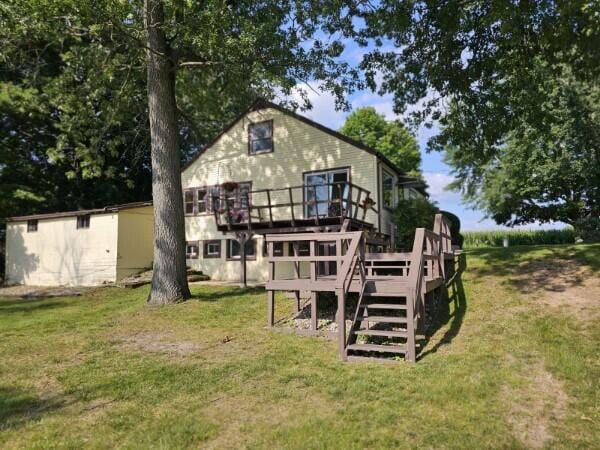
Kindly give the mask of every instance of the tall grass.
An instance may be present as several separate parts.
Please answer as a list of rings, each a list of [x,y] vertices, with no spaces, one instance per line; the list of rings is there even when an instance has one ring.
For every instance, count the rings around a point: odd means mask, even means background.
[[[568,228],[553,230],[507,230],[462,232],[464,237],[463,248],[494,247],[498,247],[503,245],[503,238],[508,237],[510,246],[517,245],[531,245],[558,244],[575,243],[575,234],[573,228],[567,227]]]

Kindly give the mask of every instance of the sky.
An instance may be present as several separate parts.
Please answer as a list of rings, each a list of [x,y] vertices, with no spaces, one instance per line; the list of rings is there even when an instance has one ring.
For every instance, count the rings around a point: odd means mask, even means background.
[[[435,127],[429,128],[422,127],[415,133],[421,151],[422,163],[421,168],[424,176],[429,186],[428,192],[431,199],[435,201],[441,209],[454,213],[461,219],[461,230],[466,231],[507,229],[507,227],[498,225],[492,220],[486,219],[483,211],[473,209],[463,202],[460,194],[446,190],[446,186],[453,181],[450,167],[443,162],[443,152],[426,152],[427,140],[439,130]],[[311,89],[305,89],[312,105],[312,109],[300,113],[319,123],[335,130],[340,128],[351,111],[336,111],[334,97],[328,93],[323,93],[319,91],[315,83]],[[400,118],[393,112],[393,99],[391,95],[382,96],[367,90],[352,93],[348,98],[353,110],[361,107],[372,106],[389,120]],[[352,64],[357,64],[365,51],[350,44],[342,56],[346,60]],[[562,228],[564,224],[532,224],[515,228],[528,229],[551,228]]]

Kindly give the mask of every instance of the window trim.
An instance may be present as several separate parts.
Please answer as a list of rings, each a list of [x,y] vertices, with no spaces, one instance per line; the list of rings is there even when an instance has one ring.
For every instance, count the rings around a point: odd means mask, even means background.
[[[215,189],[219,190],[217,195],[219,203],[217,206],[220,208],[220,204],[226,200],[225,192],[222,188],[222,184],[216,184],[214,185],[205,185],[197,187],[191,187],[183,189],[183,200],[184,214],[186,217],[203,216],[210,216],[214,214],[215,207],[212,192]],[[234,208],[242,209],[240,207],[241,203],[238,190],[240,185],[248,185],[249,196],[248,196],[250,207],[252,204],[252,190],[253,182],[250,180],[246,181],[235,182],[238,186],[235,199],[234,200]],[[185,208],[186,208],[185,196],[187,192],[193,192],[193,213],[187,213]],[[204,201],[205,207],[205,212],[199,212],[199,199],[198,192],[200,191],[205,191],[209,198]]]
[[[186,260],[198,259],[199,257],[200,250],[199,245],[199,241],[195,240],[197,241],[186,241],[186,247],[185,252]],[[196,247],[196,255],[194,256],[188,253],[187,248],[188,246],[192,246],[193,245],[197,246]]]
[[[91,215],[89,214],[81,214],[76,216],[76,229],[89,229],[90,227],[91,219]]]
[[[221,258],[222,251],[221,246],[221,240],[206,240],[204,241],[203,242],[203,258],[206,259],[217,259]],[[210,245],[211,244],[217,244],[218,246],[218,253],[214,254],[209,254],[208,251],[208,245]]]
[[[286,256],[286,248],[288,252],[288,255],[292,256],[291,246],[291,242],[277,241],[273,242],[274,252],[273,250],[274,256]],[[266,240],[263,240],[263,257],[268,257],[268,244]],[[281,244],[280,254],[278,254],[279,250],[278,251],[276,247]]]
[[[255,156],[265,154],[274,153],[274,122],[273,118],[268,120],[257,122],[250,122],[247,127],[248,147],[248,156]],[[265,123],[270,123],[271,131],[271,146],[270,150],[265,150],[258,152],[252,152],[252,144],[253,140],[251,138],[251,126],[256,125],[267,124]],[[267,139],[266,137],[262,139]]]
[[[38,219],[30,219],[28,220],[27,221],[27,225],[26,232],[29,233],[33,233],[38,232],[39,223]]]
[[[188,188],[183,190],[183,197],[184,215],[187,216],[192,216],[196,215],[197,209],[197,196],[196,189],[194,188]],[[192,195],[192,211],[191,213],[187,212],[187,206],[186,195],[189,193],[193,194]]]
[[[335,167],[324,169],[305,171],[302,174],[302,179],[303,187],[302,191],[303,213],[304,218],[314,218],[314,216],[307,216],[308,209],[307,200],[307,176],[313,175],[321,173],[331,173],[329,172],[340,173],[346,170],[349,189],[353,189],[349,186],[352,186],[352,166],[338,166],[340,167]],[[350,209],[353,208],[354,206],[350,204]],[[342,199],[343,201],[346,199]]]
[[[209,193],[210,187],[198,187],[194,189],[194,215],[210,215],[209,209],[210,195],[207,201],[206,197]],[[199,194],[200,190],[201,191],[205,192],[202,202],[204,206],[204,211],[200,211],[200,202],[201,202]]]
[[[226,239],[226,260],[229,261],[240,261],[241,259],[241,255],[238,257],[232,257],[231,254],[230,242],[239,242],[235,239]],[[246,261],[252,261],[256,260],[257,249],[256,248],[256,238],[255,240],[254,238],[249,241],[246,242],[253,242],[254,250],[254,255],[246,255]]]

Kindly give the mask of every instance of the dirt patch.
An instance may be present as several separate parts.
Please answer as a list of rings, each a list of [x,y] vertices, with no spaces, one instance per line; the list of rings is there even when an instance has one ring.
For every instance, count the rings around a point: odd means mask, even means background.
[[[565,310],[571,315],[582,320],[597,319],[600,315],[600,276],[588,268],[572,260],[555,258],[551,259],[532,261],[521,267],[521,274],[510,281],[524,293],[544,305]]]
[[[220,431],[215,438],[203,444],[204,449],[233,449],[253,447],[258,445],[249,445],[266,430],[275,430],[292,422],[294,418],[301,416],[309,411],[322,417],[326,417],[336,414],[338,407],[329,400],[317,394],[313,394],[300,398],[292,396],[272,402],[266,401],[265,396],[257,395],[246,395],[230,396],[214,399],[208,408],[203,411],[203,415],[212,422],[220,424]],[[295,388],[301,391],[301,387]]]
[[[551,426],[565,417],[569,399],[560,382],[553,375],[540,365],[533,369],[522,387],[516,388],[506,388],[503,393],[503,398],[513,402],[508,412],[507,420],[512,427],[514,435],[528,448],[542,448],[554,439],[551,430]]]
[[[178,340],[174,337],[172,333],[166,332],[139,332],[129,336],[123,336],[118,339],[119,344],[127,350],[139,350],[152,353],[162,353],[175,356],[186,356],[197,352],[201,349],[198,344],[192,341]]]
[[[37,286],[14,285],[12,286],[0,287],[0,298],[19,298],[28,299],[54,297],[71,296],[80,296],[91,288],[73,287],[59,287]]]

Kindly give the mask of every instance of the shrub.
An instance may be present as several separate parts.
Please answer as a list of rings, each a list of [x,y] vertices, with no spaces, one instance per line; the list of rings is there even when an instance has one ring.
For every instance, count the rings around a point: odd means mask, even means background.
[[[587,242],[593,242],[600,241],[600,217],[595,217],[591,216],[578,220],[575,225],[575,229],[576,235],[582,239]]]
[[[421,227],[431,230],[433,229],[435,215],[438,211],[437,207],[427,199],[422,197],[419,197],[400,201],[395,211],[395,222],[397,226],[396,247],[407,250],[412,249],[414,241],[415,229]]]

